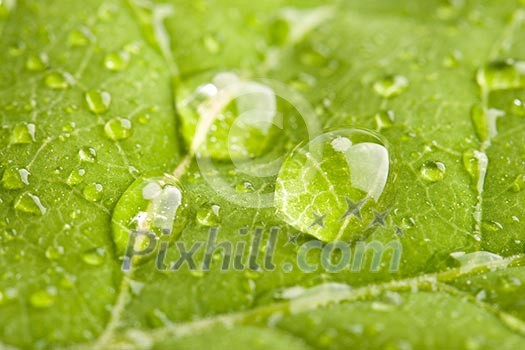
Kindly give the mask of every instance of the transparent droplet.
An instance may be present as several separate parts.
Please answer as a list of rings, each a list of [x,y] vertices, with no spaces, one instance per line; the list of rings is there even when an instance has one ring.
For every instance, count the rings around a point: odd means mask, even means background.
[[[109,109],[111,102],[111,96],[108,92],[102,91],[91,90],[85,93],[85,99],[88,107],[91,112],[95,114],[101,114],[105,112]]]
[[[103,264],[105,259],[105,250],[102,248],[97,248],[86,251],[82,255],[82,261],[87,264],[93,266],[99,266]]]
[[[70,85],[70,84],[68,80],[64,74],[57,72],[53,72],[49,74],[48,74],[45,79],[45,85],[49,88],[57,90],[62,90],[67,89]]]
[[[525,174],[521,174],[516,177],[511,186],[511,190],[514,192],[521,192],[524,188],[525,190]]]
[[[52,245],[46,248],[45,255],[49,260],[56,260],[60,258],[64,253],[64,249],[62,246],[58,246]]]
[[[47,54],[42,53],[44,54],[36,55],[32,55],[27,58],[25,65],[27,70],[32,71],[42,71],[46,69],[48,65],[48,58]]]
[[[389,199],[385,198],[384,193],[390,178],[390,158],[386,143],[380,136],[370,131],[358,129],[345,129],[322,134],[303,147],[297,148],[286,158],[277,179],[275,195],[275,204],[281,217],[289,224],[303,232],[310,234],[323,241],[333,241],[341,238],[356,239],[367,233],[369,229],[378,225],[386,225],[384,219],[387,214]],[[383,217],[375,218],[380,212]]]
[[[20,189],[29,184],[28,177],[31,174],[25,169],[19,169],[15,167],[10,167],[5,170],[2,177],[1,181],[3,188],[11,190],[16,189]]]
[[[15,209],[22,212],[38,215],[40,216],[45,214],[47,210],[41,202],[39,197],[28,192],[24,192],[15,199],[14,206]]]
[[[477,251],[471,253],[459,252],[455,252],[450,254],[452,257],[460,262],[462,272],[467,272],[479,267],[489,266],[500,263],[504,260],[500,255],[485,251]]]
[[[505,114],[504,112],[496,109],[486,109],[478,104],[474,104],[471,110],[471,120],[474,126],[476,132],[481,142],[489,141],[494,138],[497,134],[497,119]]]
[[[23,123],[21,124],[17,124],[14,128],[10,138],[10,144],[27,144],[36,141],[35,134],[36,129],[35,124],[31,123]]]
[[[132,124],[130,120],[123,118],[118,117],[110,120],[105,124],[104,129],[105,134],[109,139],[114,141],[118,141],[126,139],[130,137],[132,133]]]
[[[97,157],[96,151],[94,148],[90,147],[83,147],[78,151],[79,158],[82,162],[93,163],[96,161],[96,155]]]
[[[254,192],[255,190],[254,186],[250,182],[244,181],[242,182],[237,184],[235,188],[238,193],[243,193]]]
[[[34,292],[30,297],[30,303],[33,307],[38,308],[47,308],[52,306],[55,302],[57,296],[57,292],[54,287],[50,287],[45,289]]]
[[[375,114],[374,118],[377,126],[377,130],[379,131],[392,127],[394,124],[395,119],[395,115],[393,111],[391,110],[382,110]]]
[[[187,205],[183,203],[184,198],[183,193],[179,186],[171,178],[138,178],[124,193],[118,202],[113,212],[112,221],[112,235],[119,255],[124,254],[132,231],[145,232],[152,232],[158,237],[162,237],[166,236],[171,240],[175,239],[180,233],[186,222],[187,217],[186,213]]]
[[[420,172],[421,178],[428,182],[437,182],[443,180],[446,172],[446,167],[444,163],[437,161],[427,161],[422,164],[420,168]]]
[[[490,220],[484,220],[482,223],[482,228],[484,231],[491,232],[495,232],[503,229],[503,225],[500,223],[496,221]]]
[[[408,87],[409,83],[406,77],[399,75],[391,75],[385,77],[382,79],[375,82],[373,86],[374,91],[380,96],[384,98],[391,98],[399,95],[403,93]]]
[[[82,28],[76,28],[69,32],[68,37],[68,44],[73,47],[82,47],[86,46],[90,43],[93,36],[89,29],[85,27],[80,27]]]
[[[463,165],[474,181],[475,184],[478,185],[481,176],[485,176],[488,164],[488,160],[486,154],[477,150],[466,150],[463,155]]]
[[[105,68],[111,71],[121,71],[125,69],[128,65],[130,60],[130,56],[128,52],[124,51],[119,51],[121,52],[115,52],[107,54],[104,59],[104,64]]]
[[[525,116],[525,102],[522,100],[518,99],[514,99],[511,106],[511,111],[514,115],[519,116]]]
[[[85,199],[92,202],[96,202],[98,201],[102,198],[103,186],[100,184],[96,183],[92,183],[85,186],[83,190],[83,195]]]
[[[220,206],[214,204],[212,205],[206,205],[199,209],[196,216],[197,222],[201,225],[211,227],[220,225]]]
[[[67,184],[71,186],[77,185],[83,182],[84,181],[84,177],[86,173],[84,169],[74,169],[70,174],[67,179]]]
[[[505,89],[513,89],[525,87],[525,61],[518,61],[511,59],[507,59],[505,60],[500,60],[491,62],[478,70],[476,77],[477,83],[486,91]]]
[[[225,72],[211,75],[200,76],[182,85],[177,103],[177,108],[181,116],[183,135],[189,147],[199,144],[198,152],[200,156],[224,160],[247,159],[260,155],[269,147],[271,138],[279,126],[278,122],[275,118],[277,114],[277,102],[275,94],[271,87],[255,82],[242,79],[235,73]]]

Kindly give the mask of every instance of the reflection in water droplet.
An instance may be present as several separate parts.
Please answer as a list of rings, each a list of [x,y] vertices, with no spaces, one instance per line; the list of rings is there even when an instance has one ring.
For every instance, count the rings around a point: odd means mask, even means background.
[[[56,288],[52,287],[47,288],[33,293],[30,297],[30,303],[33,307],[38,308],[47,308],[52,306],[55,302],[57,294]]]
[[[36,128],[34,123],[23,123],[15,126],[11,135],[10,140],[10,144],[26,144],[34,142],[36,140],[35,136],[35,132]]]
[[[375,82],[373,86],[374,91],[380,96],[384,98],[391,98],[399,95],[403,93],[407,89],[409,84],[407,78],[403,76],[399,75],[391,75],[385,77],[382,79]]]
[[[118,117],[110,120],[105,124],[104,129],[105,134],[109,139],[114,141],[118,141],[126,139],[130,137],[132,133],[132,125],[130,120],[123,118]]]
[[[87,251],[82,254],[82,261],[89,265],[94,266],[99,266],[103,264],[105,259],[105,250],[102,248],[95,248],[97,249],[92,249]]]
[[[446,172],[446,168],[444,163],[437,161],[425,161],[420,168],[420,174],[423,179],[428,182],[437,182],[443,180]]]
[[[86,200],[93,202],[99,201],[102,197],[103,186],[101,184],[95,183],[91,183],[93,184],[86,185],[83,190],[83,195]]]
[[[71,186],[77,185],[83,182],[84,180],[85,173],[86,173],[84,169],[80,169],[76,170],[73,170],[70,174],[67,179],[67,184]]]
[[[39,197],[28,192],[24,192],[15,199],[14,206],[15,209],[22,212],[38,215],[40,216],[45,214],[47,210],[42,204]]]
[[[175,239],[179,234],[186,223],[186,219],[185,211],[187,207],[183,202],[183,194],[179,187],[163,178],[139,178],[127,189],[119,200],[114,210],[112,220],[112,229],[113,239],[117,248],[118,254],[123,254],[127,246],[131,231],[150,232],[155,233],[157,237],[169,235],[169,239]]]
[[[384,140],[373,132],[357,129],[346,129],[327,133],[317,137],[307,145],[296,149],[285,160],[278,177],[276,186],[275,203],[279,213],[290,225],[323,241],[330,241],[345,237],[356,239],[365,234],[374,218],[374,212],[386,211],[387,201],[380,200],[387,185],[390,171],[389,153]]]
[[[47,54],[42,54],[38,55],[33,55],[27,58],[25,65],[27,70],[36,72],[38,71],[42,71],[46,69],[48,65],[48,58]]]
[[[88,28],[84,27],[80,27],[82,28],[76,28],[69,32],[68,37],[68,44],[73,47],[80,47],[87,46],[90,42],[93,37],[92,33],[90,32]]]
[[[477,104],[475,104],[471,110],[471,119],[474,126],[479,139],[483,142],[489,141],[497,136],[497,119],[505,115],[505,112],[495,109],[488,109],[488,110]]]
[[[10,167],[5,170],[2,177],[1,182],[3,187],[10,190],[15,189],[20,189],[29,184],[28,177],[31,174],[25,169],[19,169],[15,167]]]
[[[107,54],[104,59],[104,64],[105,68],[111,71],[121,71],[125,69],[127,67],[130,60],[130,55],[128,52],[124,51],[119,51],[121,52],[115,52]]]
[[[213,204],[215,205],[206,205],[199,209],[196,216],[197,222],[201,225],[211,227],[219,225],[221,220],[219,214],[220,210],[220,206]]]
[[[95,114],[101,114],[105,112],[109,109],[111,102],[111,96],[108,92],[91,90],[85,93],[85,99],[88,107],[91,112]]]

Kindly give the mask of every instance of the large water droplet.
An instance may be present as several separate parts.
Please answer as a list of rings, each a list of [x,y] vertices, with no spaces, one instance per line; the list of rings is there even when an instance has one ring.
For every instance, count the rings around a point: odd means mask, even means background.
[[[118,141],[126,139],[131,136],[132,132],[132,125],[130,120],[123,118],[118,117],[110,120],[105,124],[104,129],[105,135],[110,139],[114,141]]]
[[[90,147],[83,147],[78,151],[79,159],[83,162],[94,163],[96,160],[96,155],[97,157],[96,151],[94,148]]]
[[[217,159],[247,159],[262,154],[269,145],[270,138],[276,130],[278,121],[274,120],[277,114],[276,99],[273,89],[268,86],[258,83],[241,79],[237,74],[227,72],[209,76],[199,77],[181,87],[177,107],[180,112],[183,130],[183,135],[188,145],[203,144],[198,150],[200,156],[207,156]]]
[[[38,215],[40,216],[45,214],[47,210],[42,204],[39,197],[28,192],[24,192],[15,199],[14,206],[15,209],[22,212]]]
[[[178,185],[172,180],[168,178],[139,178],[127,189],[119,200],[114,210],[112,220],[112,229],[113,239],[117,248],[118,254],[122,255],[125,251],[132,231],[149,232],[153,232],[157,237],[168,236],[170,240],[175,239],[181,231],[186,223],[186,217],[185,212],[187,205],[183,203],[183,193]]]
[[[52,287],[48,287],[48,288],[34,292],[30,297],[30,303],[33,307],[38,308],[47,308],[52,306],[55,302],[57,296],[57,292],[56,288]]]
[[[77,185],[83,182],[84,180],[85,173],[86,173],[84,169],[74,169],[70,174],[67,179],[67,184],[71,186]]]
[[[121,52],[115,52],[107,54],[104,59],[104,64],[105,68],[111,71],[121,71],[125,69],[127,67],[130,60],[130,55],[128,52],[124,51],[119,51]]]
[[[105,259],[105,250],[102,248],[97,248],[86,251],[82,255],[82,261],[89,265],[94,266],[99,266],[103,264]]]
[[[197,222],[202,225],[210,227],[220,225],[220,206],[214,204],[212,205],[206,205],[199,209],[196,216]]]
[[[96,202],[98,201],[102,198],[103,186],[100,184],[96,183],[92,183],[85,186],[83,190],[83,195],[85,199],[92,202]]]
[[[525,86],[525,61],[516,61],[512,59],[507,59],[505,60],[493,61],[478,70],[476,78],[478,84],[487,91],[493,90],[521,88]]]
[[[26,144],[34,142],[36,140],[35,135],[36,128],[34,123],[23,123],[15,126],[11,135],[10,140],[10,144]]]
[[[28,177],[31,174],[25,169],[19,169],[15,167],[10,167],[5,170],[2,177],[1,181],[2,185],[5,189],[20,189],[29,184]]]
[[[446,172],[446,167],[444,163],[437,161],[426,161],[421,165],[420,170],[420,174],[422,179],[428,182],[437,182],[443,180]]]
[[[391,98],[399,95],[405,91],[408,87],[409,83],[406,77],[399,75],[391,75],[383,78],[375,82],[373,86],[374,91],[380,96],[384,98]]]
[[[357,129],[345,129],[326,133],[317,137],[305,146],[296,149],[287,157],[278,176],[275,195],[275,204],[279,213],[290,225],[323,241],[332,241],[342,237],[356,239],[367,232],[369,228],[379,225],[384,226],[388,208],[388,199],[381,200],[389,179],[390,169],[389,153],[385,141],[373,132]]]
[[[91,90],[85,93],[85,99],[88,107],[91,112],[95,114],[101,114],[105,112],[109,109],[111,102],[111,95],[105,91],[101,91]]]

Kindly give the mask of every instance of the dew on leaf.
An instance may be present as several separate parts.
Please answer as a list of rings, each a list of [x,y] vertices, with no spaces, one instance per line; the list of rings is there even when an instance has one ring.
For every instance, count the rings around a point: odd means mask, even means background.
[[[45,214],[47,210],[41,202],[39,197],[35,195],[28,192],[24,192],[15,199],[14,205],[14,209],[18,210],[18,211],[32,214],[40,216]]]
[[[10,46],[9,45],[8,51],[9,55],[13,57],[17,57],[22,55],[25,51],[27,46],[26,45],[24,42],[18,42],[14,44]]]
[[[76,170],[72,170],[68,177],[66,181],[68,185],[73,186],[77,185],[83,182],[84,181],[84,177],[86,173],[84,169],[74,169]]]
[[[409,83],[406,77],[399,75],[389,75],[377,81],[373,84],[373,88],[376,93],[380,96],[384,98],[390,98],[395,97],[403,93],[408,87]]]
[[[19,169],[15,167],[8,167],[4,172],[1,181],[3,188],[11,190],[16,189],[20,189],[29,184],[28,177],[31,174],[25,169]]]
[[[111,102],[111,96],[107,91],[90,90],[85,93],[85,100],[90,111],[95,114],[101,114],[105,112],[109,109]]]
[[[496,264],[503,261],[503,257],[499,255],[490,252],[484,251],[476,251],[471,253],[459,252],[455,252],[450,254],[451,257],[459,261],[462,272],[467,272],[479,267],[488,265],[490,267],[491,264]]]
[[[206,205],[199,209],[196,216],[197,222],[201,225],[209,227],[216,226],[220,224],[220,206],[215,204],[210,205]]]
[[[100,200],[102,197],[103,186],[100,184],[96,183],[92,183],[85,186],[82,192],[85,199],[92,202],[96,202]]]
[[[152,232],[158,237],[169,235],[169,239],[175,239],[180,233],[186,222],[186,211],[187,207],[183,193],[179,186],[172,180],[168,178],[137,178],[124,193],[118,202],[113,212],[112,221],[112,236],[117,248],[117,253],[120,255],[124,254],[132,231],[147,232]]]
[[[97,154],[95,149],[91,147],[83,147],[79,149],[78,153],[80,161],[90,163],[94,163],[96,160]]]
[[[49,74],[48,74],[45,79],[45,84],[48,88],[56,90],[62,90],[67,89],[70,85],[70,83],[64,74],[57,72],[53,72]]]
[[[130,120],[124,118],[116,117],[118,118],[113,118],[107,122],[104,126],[104,130],[106,137],[113,141],[118,141],[126,139],[130,137],[132,133],[132,124]]]
[[[437,161],[426,161],[421,165],[420,170],[420,174],[422,179],[428,182],[434,183],[443,180],[446,172],[446,168],[444,163]]]
[[[395,119],[395,115],[393,111],[391,110],[384,110],[377,112],[374,117],[376,123],[376,127],[378,131],[392,127],[394,124]]]
[[[60,258],[64,253],[64,248],[61,246],[50,245],[50,246],[46,248],[45,255],[49,260],[56,260]]]
[[[489,141],[494,138],[497,134],[497,119],[505,114],[503,111],[496,109],[486,109],[476,103],[471,110],[471,120],[473,124],[480,141],[484,142]]]
[[[36,128],[34,123],[22,123],[16,125],[13,130],[10,139],[10,144],[28,144],[33,142],[36,140],[35,135]]]
[[[30,300],[29,300],[31,305],[36,308],[47,308],[52,306],[55,302],[57,295],[57,290],[53,287],[48,287],[48,288],[37,291],[30,295]]]
[[[102,248],[94,248],[96,249],[91,249],[87,251],[82,254],[82,261],[87,264],[93,266],[99,266],[103,264],[105,259],[105,250]]]
[[[244,181],[239,183],[235,186],[236,191],[239,193],[243,193],[254,192],[255,190],[254,186],[250,182]]]
[[[296,148],[285,160],[278,175],[275,196],[275,204],[281,217],[290,225],[323,241],[331,241],[342,238],[357,239],[367,230],[374,217],[374,212],[385,211],[388,200],[381,200],[389,179],[390,169],[390,158],[386,143],[380,136],[370,131],[358,129],[345,129],[322,134],[303,147]]]
[[[202,144],[198,151],[200,156],[223,160],[228,159],[245,159],[260,155],[269,145],[272,134],[276,129],[274,118],[277,114],[276,97],[272,88],[263,84],[252,81],[242,79],[236,74],[227,72],[196,78],[196,81],[189,81],[181,87],[180,97],[177,102],[177,108],[181,116],[184,137],[190,148],[192,144]],[[206,134],[195,137],[197,133],[201,133],[208,131],[206,139],[208,142],[200,142]]]
[[[484,220],[482,223],[482,229],[489,232],[495,232],[503,229],[503,225],[500,223],[496,221],[490,220]]]
[[[104,67],[109,70],[114,72],[121,71],[127,68],[130,60],[130,54],[125,51],[121,51],[117,52],[108,53],[104,58]]]
[[[91,33],[87,27],[79,27],[81,28],[76,28],[70,31],[67,38],[68,44],[72,47],[83,47],[88,45],[93,37],[93,34]]]
[[[511,111],[514,115],[519,116],[525,116],[525,102],[522,100],[518,99],[514,99],[511,106]]]
[[[521,174],[516,177],[511,186],[511,190],[514,192],[520,192],[525,189],[525,174]]]
[[[35,72],[40,71],[42,71],[46,69],[48,65],[48,58],[47,54],[42,53],[44,54],[36,55],[32,55],[28,57],[25,63],[25,66],[27,70]]]
[[[493,61],[477,70],[476,80],[478,84],[484,91],[488,91],[506,89],[513,89],[525,87],[525,61],[517,61],[512,59]]]

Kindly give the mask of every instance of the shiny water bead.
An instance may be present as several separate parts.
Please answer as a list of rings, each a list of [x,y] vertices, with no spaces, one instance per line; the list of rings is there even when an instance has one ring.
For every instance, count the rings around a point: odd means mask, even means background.
[[[421,165],[420,170],[420,174],[422,179],[426,181],[431,183],[441,181],[445,176],[446,171],[446,167],[444,163],[437,161],[426,161]]]
[[[130,120],[123,118],[118,117],[110,120],[105,124],[104,129],[105,134],[110,140],[115,141],[120,141],[126,139],[130,137],[132,133],[132,125]]]
[[[111,102],[111,96],[107,91],[90,90],[85,93],[85,100],[90,111],[95,114],[101,114],[105,112],[109,109]]]

